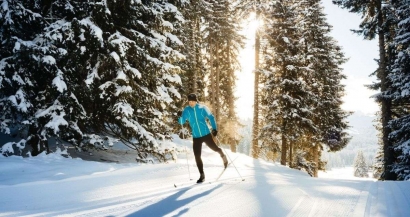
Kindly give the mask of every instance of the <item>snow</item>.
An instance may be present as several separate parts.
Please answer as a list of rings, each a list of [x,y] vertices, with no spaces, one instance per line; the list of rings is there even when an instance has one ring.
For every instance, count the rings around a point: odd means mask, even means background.
[[[21,85],[24,85],[25,83],[20,76],[16,73],[15,73],[12,78],[12,79]]]
[[[58,128],[61,126],[68,126],[68,122],[64,119],[64,116],[66,116],[65,112],[61,112],[61,111],[58,113],[55,112],[51,113],[51,120],[44,126],[47,128],[49,128],[53,130],[55,135],[57,135],[60,129]],[[42,135],[46,134],[45,133],[43,130]]]
[[[16,93],[17,94],[9,96],[8,100],[12,102],[16,108],[23,112],[27,112],[28,108],[31,107],[31,104],[25,100],[25,92],[24,94],[23,90],[19,89]]]
[[[67,86],[65,82],[63,80],[63,72],[60,70],[58,70],[58,74],[57,75],[53,80],[52,82],[53,84],[57,89],[60,93],[63,93],[66,89],[67,91]]]
[[[117,70],[117,75],[116,80],[122,80],[127,81],[128,80],[126,75],[123,70]]]
[[[168,21],[164,20],[163,19],[162,26],[170,30],[170,31],[174,31],[172,30],[174,29],[172,23]]]
[[[160,99],[161,97],[161,101],[163,101],[169,103],[173,101],[171,97],[169,95],[167,89],[164,85],[161,85],[157,87],[157,94],[158,92]]]
[[[56,61],[54,57],[47,55],[48,56],[44,56],[42,59],[42,62],[50,65],[55,65],[56,63]]]
[[[123,102],[119,102],[114,105],[113,112],[119,114],[121,114],[127,117],[131,117],[134,111],[134,110],[130,104]]]
[[[115,52],[111,52],[111,54],[110,54],[116,62],[120,62],[120,58],[118,54]]]
[[[189,152],[178,154],[178,160],[164,164],[147,164],[127,163],[131,158],[123,157],[121,163],[110,163],[81,160],[77,158],[67,158],[60,156],[65,153],[60,151],[53,154],[27,158],[15,157],[0,157],[0,211],[0,216],[219,216],[368,216],[410,216],[410,182],[376,181],[372,179],[351,177],[352,168],[343,168],[320,174],[320,178],[312,178],[304,172],[290,169],[281,165],[251,158],[245,155],[227,151],[229,158],[233,160],[238,172],[233,165],[229,167],[218,182],[208,183],[217,177],[222,169],[222,161],[217,154],[204,145],[202,156],[207,182],[197,185],[193,184],[198,177],[190,141],[174,138],[173,144]],[[180,185],[176,189],[174,183]]]
[[[13,50],[13,52],[19,51],[21,47],[21,44],[19,42],[15,42],[15,46]]]
[[[117,32],[111,36],[110,37],[109,39],[111,44],[117,47],[118,47],[121,57],[125,57],[126,56],[126,52],[129,48],[130,47],[129,43],[130,44],[136,43],[135,42],[126,37],[125,37],[118,32]],[[119,61],[119,56],[117,61],[118,63]]]
[[[100,62],[97,62],[96,64],[89,75],[88,75],[86,80],[85,81],[86,85],[87,83],[87,87],[91,87],[90,86],[94,81],[94,79],[98,79],[100,78],[98,74],[98,69],[100,65]]]
[[[165,33],[166,37],[170,39],[170,41],[177,44],[178,45],[183,46],[183,42],[180,41],[178,37],[170,33]]]
[[[80,23],[87,26],[91,29],[91,33],[100,41],[101,45],[101,47],[104,47],[104,41],[102,36],[103,32],[99,27],[92,22],[90,18],[88,18],[81,20]]]
[[[125,64],[125,69],[131,71],[133,75],[137,77],[139,79],[141,78],[141,74],[138,69],[131,67],[128,63],[126,66]]]

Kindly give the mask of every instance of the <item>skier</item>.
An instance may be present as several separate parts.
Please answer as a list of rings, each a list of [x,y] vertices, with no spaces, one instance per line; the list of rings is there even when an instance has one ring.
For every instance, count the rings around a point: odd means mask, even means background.
[[[197,167],[200,173],[200,177],[197,181],[197,183],[201,183],[205,181],[205,175],[203,169],[203,163],[201,157],[202,144],[204,141],[206,145],[214,151],[219,153],[223,161],[224,167],[226,168],[228,164],[228,161],[226,157],[221,148],[218,147],[214,141],[212,135],[216,137],[218,132],[215,118],[208,108],[204,105],[198,103],[196,94],[192,93],[188,95],[188,100],[189,106],[186,106],[183,111],[178,111],[178,121],[181,125],[188,121],[191,128],[193,139],[193,149],[195,157]],[[212,127],[212,133],[210,130],[206,122],[206,119],[209,119]]]

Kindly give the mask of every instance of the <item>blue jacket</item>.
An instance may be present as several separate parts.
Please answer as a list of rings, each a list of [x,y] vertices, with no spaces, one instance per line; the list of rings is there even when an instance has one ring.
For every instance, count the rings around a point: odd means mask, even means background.
[[[206,119],[209,119],[210,123],[211,123],[212,129],[217,130],[217,126],[216,123],[215,118],[208,108],[204,105],[201,105],[197,103],[193,108],[189,106],[185,107],[182,113],[182,117],[179,117],[178,121],[181,125],[185,123],[188,120],[192,131],[192,134],[193,138],[199,138],[207,135],[210,134],[210,130],[206,122]]]

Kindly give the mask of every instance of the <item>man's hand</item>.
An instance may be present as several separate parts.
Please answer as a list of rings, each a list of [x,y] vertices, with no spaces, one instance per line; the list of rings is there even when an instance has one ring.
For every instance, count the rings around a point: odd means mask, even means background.
[[[212,134],[214,137],[217,136],[218,131],[214,129],[212,130]]]
[[[177,114],[178,117],[181,117],[182,115],[182,111],[178,111]]]

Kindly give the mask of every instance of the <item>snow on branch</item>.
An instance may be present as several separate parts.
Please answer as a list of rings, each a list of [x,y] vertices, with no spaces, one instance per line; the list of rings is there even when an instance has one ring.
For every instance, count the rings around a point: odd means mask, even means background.
[[[58,100],[55,100],[54,104],[49,107],[45,109],[40,109],[36,112],[35,116],[37,119],[42,117],[46,117],[49,121],[48,122],[45,126],[47,128],[53,130],[54,134],[57,135],[60,129],[58,128],[61,126],[68,126],[68,123],[64,118],[65,115],[64,108]],[[43,130],[41,134],[46,136],[46,132]]]
[[[12,95],[8,98],[17,109],[25,113],[26,112],[28,111],[28,107],[29,108],[33,105],[26,100],[24,91],[20,88],[16,93],[15,95]]]
[[[125,102],[120,102],[115,104],[113,109],[112,110],[116,115],[117,113],[120,117],[124,116],[127,117],[131,117],[133,114],[134,110],[131,105]]]
[[[81,20],[80,23],[87,26],[91,28],[91,34],[95,34],[93,35],[100,41],[101,45],[101,47],[104,47],[104,42],[102,34],[103,32],[100,28],[91,21],[90,17]]]
[[[24,139],[22,139],[18,142],[10,142],[6,143],[2,146],[0,148],[0,152],[1,154],[7,156],[16,154],[15,153],[16,149],[21,153],[22,151],[25,147],[27,141]]]
[[[67,86],[65,82],[63,80],[63,73],[62,71],[58,69],[58,71],[57,76],[53,79],[52,83],[57,89],[60,93],[63,93],[66,89],[67,91]]]
[[[92,83],[93,83],[96,78],[99,79],[100,79],[98,72],[98,68],[100,67],[100,62],[97,62],[91,71],[90,75],[89,73],[86,80],[85,81],[85,82],[88,88]]]

